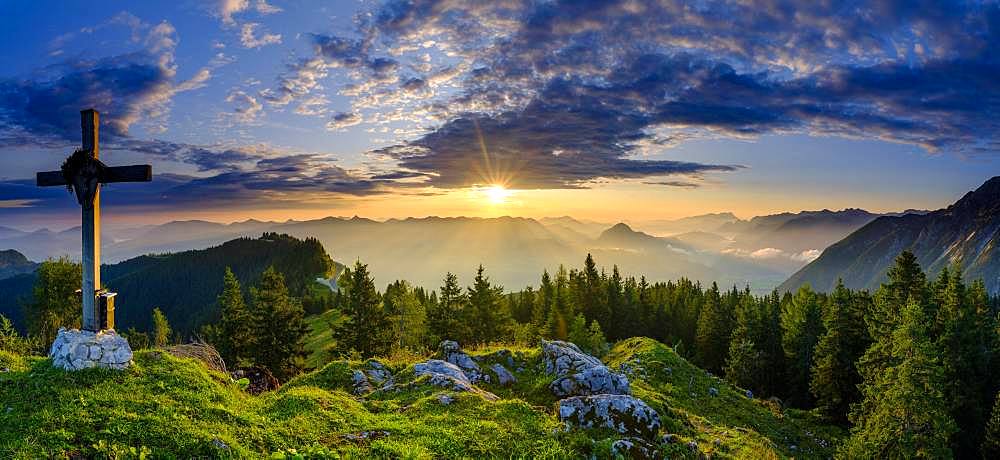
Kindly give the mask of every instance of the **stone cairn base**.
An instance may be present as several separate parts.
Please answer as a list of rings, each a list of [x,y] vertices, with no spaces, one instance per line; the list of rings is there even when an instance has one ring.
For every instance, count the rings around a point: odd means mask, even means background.
[[[105,330],[98,332],[74,329],[60,328],[56,338],[51,347],[49,356],[52,360],[53,366],[66,370],[78,370],[97,367],[121,370],[131,366],[133,354],[127,341],[124,337],[117,335],[114,330]]]

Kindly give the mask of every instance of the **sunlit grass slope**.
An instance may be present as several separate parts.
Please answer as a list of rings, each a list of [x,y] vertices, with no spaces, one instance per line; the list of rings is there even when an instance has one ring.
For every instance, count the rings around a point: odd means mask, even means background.
[[[538,349],[513,348],[517,360],[525,364],[514,387],[481,386],[501,397],[494,403],[474,394],[447,393],[456,399],[446,406],[438,399],[445,391],[426,384],[426,378],[415,378],[411,358],[386,361],[403,391],[377,391],[363,398],[351,395],[351,372],[365,363],[339,360],[292,380],[278,391],[257,396],[247,395],[225,375],[207,369],[201,362],[156,351],[137,352],[135,366],[123,372],[92,370],[70,373],[51,368],[49,359],[0,354],[0,366],[11,370],[0,374],[0,458],[77,457],[134,458],[144,454],[148,458],[258,458],[272,456],[295,458],[293,451],[307,458],[555,458],[608,457],[615,434],[599,430],[565,432],[556,415],[556,398],[549,393]],[[807,413],[790,411],[785,414],[708,375],[679,357],[669,348],[648,339],[632,339],[616,345],[609,356],[612,367],[625,363],[636,369],[632,380],[633,392],[661,412],[667,433],[675,434],[675,441],[660,448],[669,458],[695,458],[685,443],[695,440],[702,452],[712,452],[715,458],[828,458],[833,452],[818,440],[835,442],[841,433],[822,425]],[[488,356],[499,347],[477,349],[472,354]],[[707,396],[709,385],[719,389],[719,397]]]

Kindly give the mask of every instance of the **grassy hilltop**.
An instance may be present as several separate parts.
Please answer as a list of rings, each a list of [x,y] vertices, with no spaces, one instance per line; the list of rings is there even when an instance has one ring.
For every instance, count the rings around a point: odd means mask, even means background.
[[[403,391],[376,391],[362,398],[352,394],[351,372],[362,362],[336,361],[293,380],[277,391],[255,396],[246,393],[226,375],[208,369],[202,362],[155,350],[136,352],[135,365],[124,372],[93,370],[70,373],[52,368],[47,358],[19,356],[0,352],[0,366],[10,370],[0,375],[0,458],[74,457],[125,458],[188,458],[194,456],[232,458],[553,458],[608,457],[617,434],[606,430],[564,430],[556,415],[556,399],[547,388],[553,377],[545,375],[538,348],[513,348],[514,355],[525,364],[512,388],[482,383],[479,387],[501,397],[491,402],[476,394],[448,392],[414,376],[412,362],[385,360]],[[687,443],[696,441],[699,451],[715,458],[829,458],[843,432],[822,424],[810,413],[794,410],[783,411],[776,403],[747,398],[744,392],[688,363],[669,347],[649,339],[637,338],[617,343],[605,359],[610,367],[627,369],[635,395],[658,411],[665,427],[660,434],[673,434],[673,441],[660,445],[660,452],[671,458],[697,458]],[[495,346],[470,352],[481,356],[497,350]],[[439,398],[446,393],[455,401],[444,406]],[[718,396],[709,395],[712,386],[718,390]]]

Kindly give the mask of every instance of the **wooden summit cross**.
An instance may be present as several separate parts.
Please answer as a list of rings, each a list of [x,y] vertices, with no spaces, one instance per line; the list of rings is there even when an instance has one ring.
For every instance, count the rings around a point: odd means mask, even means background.
[[[152,180],[152,169],[150,165],[107,167],[98,159],[99,151],[98,133],[99,125],[99,113],[93,109],[81,110],[82,147],[65,160],[60,171],[37,172],[36,182],[38,186],[66,186],[74,191],[82,210],[82,302],[83,306],[82,329],[92,331],[114,328],[113,304],[107,305],[115,294],[102,291],[100,284],[100,184],[116,182],[146,182]],[[98,307],[101,303],[105,308],[99,316]],[[102,296],[102,302],[98,302],[98,296]]]

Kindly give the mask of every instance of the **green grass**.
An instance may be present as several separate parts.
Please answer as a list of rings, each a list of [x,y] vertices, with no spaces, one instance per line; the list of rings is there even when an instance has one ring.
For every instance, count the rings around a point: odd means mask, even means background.
[[[552,377],[544,375],[538,349],[513,348],[519,382],[509,389],[488,383],[480,386],[502,398],[494,403],[474,394],[453,394],[455,402],[446,406],[437,399],[442,390],[422,383],[412,372],[415,357],[398,356],[384,361],[401,383],[414,382],[401,391],[377,391],[363,398],[351,395],[351,373],[365,363],[339,360],[290,381],[278,391],[257,396],[245,394],[226,376],[209,370],[196,360],[176,358],[160,351],[138,351],[133,368],[120,372],[97,370],[66,372],[52,368],[48,359],[0,353],[0,366],[11,370],[0,374],[0,458],[192,458],[261,458],[270,456],[292,458],[568,458],[607,457],[614,434],[599,430],[565,432],[556,417],[556,399],[546,388]],[[808,413],[793,411],[776,415],[764,402],[743,398],[742,391],[714,379],[676,355],[671,349],[648,339],[633,339],[618,344],[608,356],[611,366],[639,360],[648,378],[631,378],[634,392],[661,413],[666,431],[678,434],[683,441],[697,440],[702,449],[718,458],[827,458],[833,451],[817,445],[807,433],[835,442],[842,433],[824,426]],[[682,442],[662,447],[670,458],[693,458]],[[497,346],[472,351],[506,364],[506,360],[491,354]],[[707,396],[708,385],[718,386],[721,395],[714,399]],[[376,432],[370,439],[356,440],[351,436],[364,432]],[[686,384],[691,378],[698,397],[691,397]],[[715,438],[722,440],[718,447],[711,444]]]
[[[326,363],[330,361],[331,351],[335,345],[335,341],[332,335],[333,327],[339,324],[343,319],[338,310],[333,309],[318,315],[312,315],[305,318],[308,329],[304,345],[305,350],[308,352],[305,362],[306,369],[317,369],[321,367]]]
[[[702,450],[716,458],[831,458],[845,433],[841,429],[827,425],[815,413],[791,409],[782,411],[777,404],[764,400],[747,398],[744,390],[735,387],[719,377],[710,375],[678,355],[672,348],[647,338],[633,338],[617,343],[605,360],[613,369],[625,363],[641,369],[636,377],[630,379],[633,393],[658,411],[665,422],[666,431],[678,435],[681,441],[672,445],[671,453],[676,455],[687,441],[696,441]],[[708,390],[713,387],[719,391],[718,396],[711,396]]]

